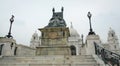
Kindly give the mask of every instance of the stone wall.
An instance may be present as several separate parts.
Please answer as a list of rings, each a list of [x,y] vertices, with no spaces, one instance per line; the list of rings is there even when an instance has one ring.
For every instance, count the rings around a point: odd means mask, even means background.
[[[27,46],[21,45],[17,45],[16,56],[35,56],[35,49],[31,48]]]
[[[36,54],[37,55],[71,55],[70,47],[68,46],[58,46],[56,47],[37,47]]]

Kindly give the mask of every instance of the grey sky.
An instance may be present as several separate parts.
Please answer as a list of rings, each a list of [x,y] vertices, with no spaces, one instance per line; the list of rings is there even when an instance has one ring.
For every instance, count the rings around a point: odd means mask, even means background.
[[[116,33],[119,37],[120,40],[120,12],[120,0],[0,0],[0,36],[4,36],[8,33],[9,25],[9,19],[10,19],[12,14],[15,15],[15,20],[13,24],[12,30],[12,34],[15,39],[16,39],[17,43],[28,45],[29,45],[30,40],[32,35],[36,30],[39,35],[40,35],[40,31],[39,33],[38,28],[42,28],[48,24],[49,20],[52,16],[52,9],[54,6],[55,10],[56,11],[60,11],[62,6],[64,7],[64,18],[67,24],[67,26],[70,26],[70,22],[72,22],[74,27],[79,33],[80,34],[84,34],[84,36],[85,38],[88,33],[89,29],[89,24],[87,16],[87,12],[90,11],[91,11],[92,15],[92,21],[93,29],[100,37],[102,41],[106,42],[107,36],[107,34],[110,26],[111,27],[116,31]]]

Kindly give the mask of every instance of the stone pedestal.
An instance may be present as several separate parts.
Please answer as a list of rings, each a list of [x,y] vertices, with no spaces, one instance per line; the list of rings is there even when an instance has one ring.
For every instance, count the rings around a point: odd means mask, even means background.
[[[42,46],[41,47],[37,47],[36,52],[37,57],[39,55],[71,55],[70,47],[68,46],[56,46],[52,47]]]
[[[87,55],[91,55],[95,54],[95,49],[94,42],[98,44],[100,44],[101,40],[100,42],[100,39],[98,35],[88,35],[86,39],[86,53]]]
[[[4,45],[1,47],[2,52],[1,50],[1,55],[4,56],[14,56],[14,52],[16,41],[14,39],[10,38],[1,37],[0,40],[0,45]]]
[[[45,28],[39,29],[41,32],[42,35],[41,38],[42,36],[41,41],[41,46],[37,47],[36,51],[36,55],[71,55],[70,46],[68,46],[67,42],[68,44],[68,40],[69,34],[70,36],[69,29],[66,27],[49,27]]]

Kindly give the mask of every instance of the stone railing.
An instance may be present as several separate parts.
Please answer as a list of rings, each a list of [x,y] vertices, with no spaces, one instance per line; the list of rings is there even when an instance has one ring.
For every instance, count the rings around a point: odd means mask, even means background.
[[[94,41],[95,49],[95,54],[103,60],[105,64],[106,64],[114,66],[120,66],[120,55],[117,54],[105,49],[106,48],[104,48],[100,46],[96,43]]]

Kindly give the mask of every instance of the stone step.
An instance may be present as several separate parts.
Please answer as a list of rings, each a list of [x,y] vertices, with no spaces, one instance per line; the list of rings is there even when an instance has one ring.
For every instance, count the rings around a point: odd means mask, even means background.
[[[72,58],[79,59],[79,58],[84,59],[92,59],[94,58],[90,55],[82,55],[80,56],[72,56]]]
[[[84,64],[10,64],[12,65],[6,64],[0,64],[0,66],[100,66],[96,64],[88,64],[90,65]]]
[[[93,62],[96,61],[92,58],[88,58],[90,59],[86,58],[82,59],[84,58],[77,58],[73,57],[75,58],[71,57],[62,58],[64,57],[55,58],[57,57],[52,58],[48,57],[50,58],[34,58],[28,57],[30,58],[26,57],[27,58],[23,57],[25,58],[21,57],[17,58],[18,57],[5,57],[3,58],[4,60],[3,61],[1,59],[1,63],[4,62],[5,59],[5,61],[11,62],[10,61],[12,60],[14,62],[21,62],[19,61],[26,62],[30,62],[39,61],[37,62],[50,61],[48,62],[52,61],[59,62],[57,61],[62,62],[66,62],[64,61],[68,62],[72,61],[73,62]]]
[[[26,63],[27,64],[31,63],[38,64],[38,63],[41,64],[49,64],[54,63],[58,64],[61,63],[59,64],[67,63],[71,63],[80,64],[78,63],[87,64],[85,63],[89,64],[92,64],[97,62],[91,61],[75,61],[67,60],[69,61],[62,60],[64,61],[58,60],[54,61],[50,60],[44,61],[34,60],[28,61],[24,60],[14,61],[10,60],[12,61],[1,61],[0,64],[12,64],[16,63],[17,64],[21,63],[22,64]]]
[[[28,57],[18,57],[14,56],[12,57],[3,57],[3,59],[7,59],[7,60],[11,59],[9,60],[14,59],[12,60],[18,59],[22,59],[35,60],[35,59],[39,60],[43,59],[41,60],[45,60],[58,59],[81,59],[79,60],[88,59],[93,59],[93,57],[91,56],[40,56]]]
[[[25,57],[15,57],[17,56],[9,57],[4,57],[0,58],[0,64],[4,64],[2,65],[0,65],[1,66],[13,66],[11,65],[16,66],[23,66],[21,65],[26,66],[34,66],[32,65],[36,66],[40,66],[38,65],[43,66],[48,66],[46,65],[54,66],[58,66],[56,65],[61,66],[67,66],[71,65],[72,66],[73,63],[73,66],[92,66],[96,65],[96,61],[94,59],[91,55],[85,55],[83,56],[39,56]]]
[[[90,62],[86,61],[87,62],[81,61],[83,62],[79,61],[58,61],[60,60],[56,61],[49,61],[51,60],[47,61],[39,61],[35,60],[31,61],[14,61],[10,60],[12,61],[4,61],[0,62],[0,64],[15,64],[13,63],[18,64],[20,63],[21,64],[27,63],[26,64],[34,63],[32,64],[53,64],[51,63],[60,64],[69,63],[82,64],[93,64],[97,62],[92,61],[88,61]]]

